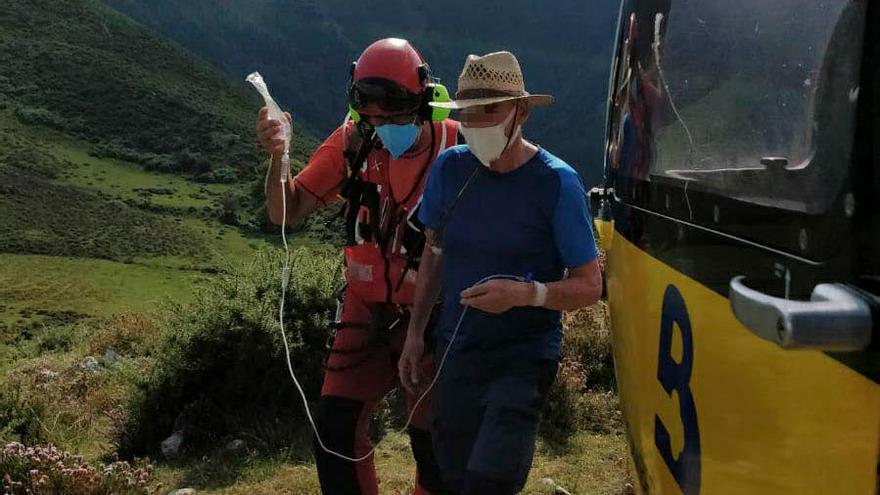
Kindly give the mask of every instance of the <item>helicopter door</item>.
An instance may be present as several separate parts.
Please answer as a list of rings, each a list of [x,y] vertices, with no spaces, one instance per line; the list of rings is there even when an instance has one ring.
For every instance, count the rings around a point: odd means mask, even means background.
[[[870,493],[876,489],[880,422],[880,362],[876,351],[879,308],[871,293],[876,282],[878,242],[876,158],[869,150],[875,139],[865,108],[875,97],[873,42],[865,50],[866,18],[877,20],[877,4],[862,0],[806,1],[624,0],[609,110],[607,174],[611,189],[615,232],[607,269],[618,383],[639,488],[646,493]]]

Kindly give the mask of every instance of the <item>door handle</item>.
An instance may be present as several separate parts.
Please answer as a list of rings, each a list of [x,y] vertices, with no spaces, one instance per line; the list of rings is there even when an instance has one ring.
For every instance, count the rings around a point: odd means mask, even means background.
[[[809,301],[797,301],[773,297],[747,287],[744,282],[745,278],[741,276],[731,279],[729,297],[731,307],[736,318],[753,333],[762,339],[773,342],[786,349],[810,349],[828,351],[856,351],[865,349],[871,344],[873,329],[871,305],[858,292],[842,284],[820,284],[815,287]]]

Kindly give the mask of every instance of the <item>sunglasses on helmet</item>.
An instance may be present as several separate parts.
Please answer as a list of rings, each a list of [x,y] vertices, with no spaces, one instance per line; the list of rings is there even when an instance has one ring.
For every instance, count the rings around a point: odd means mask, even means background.
[[[396,83],[383,79],[366,79],[353,83],[349,93],[349,103],[356,110],[364,109],[370,106],[375,106],[383,111],[398,114],[416,112],[422,103],[422,95],[411,93]]]

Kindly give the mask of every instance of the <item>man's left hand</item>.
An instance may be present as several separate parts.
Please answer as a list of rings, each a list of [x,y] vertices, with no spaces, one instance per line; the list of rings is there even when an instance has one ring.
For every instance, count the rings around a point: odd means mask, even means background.
[[[498,314],[503,313],[514,307],[521,306],[529,306],[534,297],[534,288],[532,284],[510,280],[496,279],[483,283],[460,292],[461,304],[492,314]]]

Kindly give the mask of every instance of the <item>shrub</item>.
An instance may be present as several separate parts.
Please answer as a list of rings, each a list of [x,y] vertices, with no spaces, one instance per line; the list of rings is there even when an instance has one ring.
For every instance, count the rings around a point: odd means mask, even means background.
[[[30,108],[26,107],[16,109],[15,114],[19,121],[27,125],[39,125],[52,128],[58,130],[64,130],[67,126],[64,118],[49,110],[41,108]]]
[[[610,320],[606,301],[601,301],[595,305],[565,314],[564,319],[565,334],[563,354],[579,362],[585,375],[585,384],[587,388],[606,391],[614,389],[615,381],[613,355],[611,343]]]
[[[45,404],[35,399],[21,383],[7,383],[0,387],[0,441],[6,441],[13,440],[32,443],[40,442],[45,440],[45,432],[42,426],[42,420],[45,416]]]
[[[214,168],[209,172],[200,177],[200,180],[204,182],[225,183],[232,183],[238,180],[238,172],[234,169],[228,166],[219,166]]]
[[[132,313],[122,313],[109,320],[100,322],[89,339],[88,346],[88,354],[102,356],[109,348],[122,355],[135,356],[142,356],[149,355],[152,350],[153,341],[156,337],[157,330],[153,321],[140,314]]]
[[[622,414],[619,407],[619,397],[614,391],[588,391],[578,400],[579,422],[582,430],[603,434],[623,434]]]
[[[142,359],[127,359],[105,364],[96,369],[84,369],[82,365],[86,362],[82,357],[68,355],[62,358],[46,357],[24,363],[3,376],[0,385],[0,441],[18,441],[29,445],[47,443],[64,447],[81,446],[82,439],[121,431],[125,413],[121,405],[126,403],[132,395],[133,384],[150,366]]]
[[[617,396],[614,390],[615,380],[607,306],[607,302],[601,301],[593,306],[565,314],[563,320],[565,331],[562,358],[555,382],[551,388],[543,413],[540,431],[542,438],[553,444],[564,445],[570,436],[578,431],[585,430],[601,433],[619,432],[622,428]]]
[[[556,379],[550,389],[542,416],[539,432],[546,441],[556,444],[564,444],[568,438],[580,429],[579,402],[585,391],[585,375],[582,368],[578,362],[569,358],[563,358],[560,364]]]
[[[236,226],[240,224],[239,213],[241,209],[239,199],[235,194],[228,193],[219,200],[219,206],[217,215],[220,222],[227,225]]]
[[[143,162],[145,169],[161,173],[169,173],[178,171],[177,160],[173,156],[165,154],[149,154]]]
[[[205,174],[211,170],[211,163],[202,153],[190,151],[188,148],[176,154],[177,169],[181,171],[188,172],[195,175]]]
[[[70,311],[56,312],[42,311],[44,319],[31,322],[30,326],[40,328],[35,334],[34,342],[40,354],[48,352],[68,352],[74,348],[83,336],[89,332],[91,323],[87,318],[87,316]],[[52,319],[52,313],[69,314],[72,321],[56,320]],[[50,316],[45,316],[47,312]]]
[[[151,474],[152,466],[132,467],[128,462],[116,462],[94,466],[87,463],[80,457],[60,450],[53,446],[43,446],[27,447],[19,443],[9,443],[0,452],[0,473],[3,473],[2,485],[5,493],[11,495],[28,494],[41,495],[58,494],[81,495],[140,495],[149,493],[147,487]]]
[[[161,440],[176,431],[184,434],[186,447],[195,451],[211,446],[228,435],[239,434],[260,438],[260,445],[275,447],[287,446],[296,439],[304,425],[300,400],[289,377],[277,321],[279,306],[279,274],[283,255],[276,251],[258,251],[247,266],[231,269],[202,288],[191,304],[170,306],[160,321],[161,335],[153,371],[141,384],[129,408],[129,420],[120,439],[120,453],[124,456],[155,452]],[[336,257],[302,248],[293,253],[290,284],[284,310],[293,366],[309,397],[317,397],[321,381],[323,354],[338,282]]]
[[[101,143],[93,146],[89,153],[96,158],[106,158],[122,160],[137,163],[145,163],[155,155],[145,155],[116,142],[109,142],[107,143]]]

